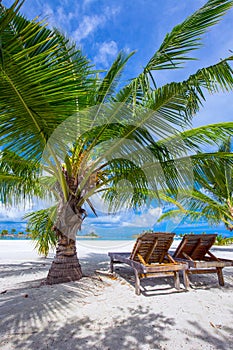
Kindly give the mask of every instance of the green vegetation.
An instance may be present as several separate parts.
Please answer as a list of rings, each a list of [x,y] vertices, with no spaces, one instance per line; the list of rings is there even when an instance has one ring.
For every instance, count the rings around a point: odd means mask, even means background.
[[[1,236],[4,236],[9,234],[8,230],[7,229],[3,229],[1,232]]]
[[[187,233],[180,233],[176,235],[181,238],[188,234],[194,234],[194,232],[191,232]],[[205,234],[205,232],[202,232],[202,234]]]
[[[184,191],[179,191],[179,198],[176,198],[176,194],[171,192],[164,199],[170,202],[178,207],[178,209],[171,210],[160,217],[159,221],[172,218],[181,215],[188,217],[191,221],[197,221],[203,217],[210,225],[215,225],[223,222],[228,230],[233,231],[233,154],[231,151],[231,139],[227,138],[219,148],[218,153],[222,155],[221,159],[210,154],[210,155],[198,160],[194,166],[193,170],[194,174],[194,188]]]
[[[77,235],[78,238],[100,238],[100,236],[94,232],[90,232],[82,235]]]
[[[132,237],[133,239],[137,239],[140,235],[148,232],[154,232],[154,230],[152,229],[147,229],[149,230],[144,230],[140,233],[136,234],[133,234]]]
[[[96,209],[92,203],[92,195],[99,194],[108,204],[111,212],[121,208],[137,208],[146,203],[149,197],[158,198],[160,194],[158,189],[162,188],[165,193],[182,188],[185,176],[190,167],[188,154],[192,154],[194,164],[208,156],[201,153],[203,145],[216,145],[233,132],[233,123],[219,123],[193,129],[189,128],[193,117],[205,100],[205,94],[231,90],[233,86],[233,76],[230,64],[233,59],[232,55],[210,66],[200,69],[182,82],[173,82],[158,87],[156,80],[156,71],[183,68],[186,62],[195,58],[193,53],[200,47],[202,36],[212,26],[217,23],[232,6],[233,2],[228,0],[210,0],[200,9],[171,31],[138,76],[129,82],[119,81],[122,73],[134,52],[128,54],[120,52],[108,71],[98,74],[88,60],[76,46],[56,30],[51,30],[42,23],[26,19],[18,13],[22,1],[17,0],[9,10],[0,5],[0,82],[1,127],[0,190],[1,200],[6,204],[18,203],[33,196],[54,201],[56,206],[28,215],[28,224],[40,252],[46,254],[50,245],[57,245],[56,256],[47,278],[47,284],[80,279],[82,275],[76,252],[75,236],[87,214],[87,206],[97,216]],[[210,156],[222,158],[222,152],[213,152]]]
[[[46,256],[48,255],[50,247],[55,247],[57,240],[54,230],[52,229],[53,223],[53,216],[56,212],[56,207],[51,207],[50,210],[40,210],[36,212],[29,215],[29,220],[27,228],[26,227],[27,232],[30,232],[30,237],[35,241],[35,245],[37,249],[39,254]]]
[[[88,234],[84,235],[88,237],[99,238],[99,235],[94,232],[89,232],[91,233],[86,233]]]
[[[0,235],[3,239],[4,237],[17,238],[31,238],[31,234],[25,230],[25,233],[24,231],[20,231],[17,233],[16,234],[16,229],[12,228],[10,233],[7,229],[3,229],[0,233]]]
[[[217,235],[215,243],[215,245],[219,245],[220,246],[233,244],[233,237],[225,237],[221,235]]]

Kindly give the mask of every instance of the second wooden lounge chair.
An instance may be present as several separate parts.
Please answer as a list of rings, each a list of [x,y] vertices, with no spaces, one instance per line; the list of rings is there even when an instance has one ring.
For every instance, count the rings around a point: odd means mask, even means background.
[[[133,268],[135,275],[135,291],[138,296],[140,293],[140,279],[150,277],[164,277],[170,275],[174,276],[175,286],[176,289],[180,289],[179,270],[184,272],[188,269],[187,263],[177,262],[172,258],[168,252],[173,240],[174,234],[170,233],[148,232],[139,236],[135,244],[131,253],[119,253],[109,252],[108,254],[110,258],[110,269],[113,273],[114,264],[119,263],[125,263]],[[188,280],[184,276],[184,281]]]
[[[187,280],[185,281],[185,285],[189,286],[189,279],[188,275],[195,274],[216,273],[218,277],[219,285],[224,286],[224,279],[222,271],[224,267],[233,265],[233,261],[225,259],[217,258],[210,250],[216,239],[217,234],[189,234],[185,235],[174,253],[173,258],[178,262],[185,262],[189,264],[189,268],[184,276]]]

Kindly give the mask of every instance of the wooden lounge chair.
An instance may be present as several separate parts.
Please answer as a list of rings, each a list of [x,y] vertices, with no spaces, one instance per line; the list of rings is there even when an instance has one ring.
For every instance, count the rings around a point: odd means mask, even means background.
[[[214,244],[217,234],[189,234],[185,235],[174,253],[173,258],[178,262],[188,262],[189,268],[183,276],[188,280],[184,281],[185,285],[189,286],[189,274],[194,274],[217,273],[219,285],[224,286],[224,279],[222,271],[224,267],[233,265],[233,261],[230,260],[217,258],[214,254],[210,252],[210,247]]]
[[[175,286],[176,289],[180,289],[179,271],[185,271],[188,267],[187,263],[177,262],[170,256],[168,252],[173,240],[174,234],[170,233],[148,232],[139,236],[135,244],[131,253],[117,253],[109,252],[108,254],[110,258],[110,269],[113,274],[114,263],[125,263],[133,268],[135,275],[135,291],[138,296],[140,293],[140,279],[150,277],[164,277],[170,275],[174,276]],[[185,277],[183,281],[187,281]]]

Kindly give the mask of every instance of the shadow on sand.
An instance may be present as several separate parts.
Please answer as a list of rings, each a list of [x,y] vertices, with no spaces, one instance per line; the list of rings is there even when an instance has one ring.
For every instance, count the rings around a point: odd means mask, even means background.
[[[129,300],[138,298],[137,306],[132,307],[128,302],[116,305],[115,300],[105,299],[106,288],[114,288],[114,281],[103,279],[95,274],[95,270],[100,269],[107,270],[109,266],[109,261],[106,254],[92,253],[80,260],[85,276],[80,281],[50,286],[40,286],[41,279],[36,279],[31,283],[33,272],[40,270],[42,274],[46,274],[51,262],[50,259],[37,262],[26,262],[16,265],[4,265],[5,269],[1,269],[5,278],[9,277],[13,278],[19,274],[24,274],[24,280],[0,296],[1,303],[0,322],[0,350],[18,349],[27,350],[39,349],[84,350],[96,349],[101,350],[117,350],[126,349],[130,350],[171,349],[168,345],[178,328],[179,320],[175,317],[168,316],[163,312],[153,312],[150,306],[151,302],[157,302],[156,297],[152,298],[138,297],[134,295],[134,277],[130,269],[121,267],[118,271],[128,286],[132,286],[132,290],[126,290],[130,293]],[[214,329],[216,334],[213,334],[211,324],[209,332],[194,320],[190,320],[189,325],[180,331],[184,334],[183,339],[189,344],[190,339],[201,339],[208,349],[216,349],[229,350],[229,338],[233,333],[232,326]],[[162,293],[173,294],[173,280],[167,277],[165,283],[161,279],[145,280],[145,288],[152,288],[158,295]],[[219,288],[216,276],[195,276],[194,288]],[[233,288],[232,267],[230,272],[226,272],[226,288]],[[141,304],[142,298],[148,300],[147,304]],[[123,285],[117,286],[120,290],[127,287]],[[98,310],[97,304],[102,305]]]

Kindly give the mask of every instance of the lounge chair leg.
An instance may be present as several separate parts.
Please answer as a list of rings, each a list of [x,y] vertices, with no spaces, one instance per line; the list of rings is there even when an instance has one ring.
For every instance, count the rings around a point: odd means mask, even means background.
[[[113,264],[114,266],[113,259],[110,259],[110,272],[113,273],[114,269]]]
[[[190,286],[190,282],[189,278],[188,273],[185,269],[183,272],[183,278],[184,284],[186,291]]]
[[[224,279],[222,271],[222,268],[217,267],[216,269],[217,271],[218,278],[219,284],[220,286],[224,286]]]
[[[136,295],[140,295],[141,291],[140,290],[140,279],[138,273],[136,269],[134,269],[135,277],[135,291]]]
[[[175,287],[178,291],[180,289],[180,285],[179,272],[174,272],[174,279],[175,283]]]

